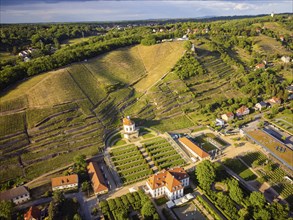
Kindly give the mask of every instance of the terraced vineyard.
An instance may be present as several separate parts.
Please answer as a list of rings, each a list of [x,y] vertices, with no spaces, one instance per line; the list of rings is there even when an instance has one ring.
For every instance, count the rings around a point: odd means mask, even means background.
[[[124,184],[127,184],[139,181],[139,180],[147,178],[148,176],[152,174],[152,170],[150,169],[149,165],[145,159],[143,157],[137,146],[133,145],[125,145],[127,146],[116,147],[111,149],[110,151],[111,159],[116,168],[116,170]]]
[[[157,138],[144,142],[143,146],[148,154],[154,162],[157,167],[161,170],[162,169],[185,165],[185,162],[177,152],[170,144],[168,141],[162,138]]]
[[[245,162],[247,164],[250,166],[256,161],[258,161],[259,166],[254,169],[257,169],[259,175],[261,176],[272,185],[273,188],[285,199],[290,203],[292,203],[292,199],[293,185],[290,183],[291,182],[284,177],[288,175],[278,166],[280,165],[276,164],[275,164],[270,161],[266,156],[259,152],[253,152],[245,155],[241,157]],[[266,161],[272,166],[272,170],[270,171],[266,171],[262,165],[267,162]],[[288,177],[292,180],[292,175]]]
[[[103,139],[106,133],[121,126],[121,118],[125,116],[124,109],[136,102],[136,95],[133,87],[123,87],[123,85],[132,84],[143,76],[152,80],[158,79],[172,67],[172,63],[177,61],[181,56],[178,51],[183,51],[182,43],[168,43],[160,45],[155,45],[151,47],[136,46],[117,50],[82,63],[72,65],[66,68],[39,75],[19,84],[15,89],[3,94],[0,101],[0,154],[1,164],[0,183],[19,177],[29,180],[55,169],[71,163],[74,156],[80,154],[85,154],[89,156],[95,155],[104,144]],[[167,53],[172,59],[171,65],[160,66]],[[145,64],[148,72],[156,69],[156,76],[150,75],[146,76]],[[149,59],[148,56],[154,57],[154,53],[158,55],[159,59]]]

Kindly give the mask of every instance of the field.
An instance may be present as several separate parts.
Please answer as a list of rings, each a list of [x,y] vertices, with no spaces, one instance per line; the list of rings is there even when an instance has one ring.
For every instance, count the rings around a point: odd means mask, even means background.
[[[172,167],[181,166],[185,164],[185,162],[177,152],[170,144],[169,142],[162,138],[156,138],[143,142],[143,146],[146,150],[147,153],[154,163],[159,169],[159,170]]]
[[[255,37],[254,36],[253,40],[255,43],[255,45],[253,47],[254,51],[261,53],[268,54],[274,54],[289,55],[290,57],[291,52],[282,47],[281,43],[270,37],[263,35]]]
[[[79,38],[75,38],[66,40],[61,43],[61,47],[65,47],[67,45],[77,44],[78,43],[85,42],[91,39],[93,37],[91,36],[89,37]]]
[[[166,43],[155,45],[151,47],[143,46],[139,48],[139,53],[143,61],[145,68],[147,72],[147,76],[138,82],[134,87],[137,91],[141,92],[145,91],[150,88],[166,73],[170,71],[172,67],[173,67],[183,54],[184,50],[183,44],[180,42],[176,42],[172,43],[166,42]]]
[[[129,184],[135,182],[136,182],[142,179],[146,179],[152,172],[147,162],[143,157],[137,146],[133,145],[128,145],[124,146],[111,148],[110,153],[111,159],[116,168],[116,170],[124,184]]]
[[[258,177],[247,167],[239,160],[237,159],[228,159],[223,163],[232,170],[238,175],[242,178],[247,181],[254,180]]]
[[[283,177],[288,176],[279,166],[279,165],[274,163],[270,160],[264,155],[258,152],[251,152],[241,157],[245,162],[247,164],[251,167],[252,167],[253,162],[258,161],[258,166],[253,168],[253,169],[257,170],[258,174],[271,184],[273,188],[285,199],[290,203],[292,204],[293,200],[292,199],[293,185]],[[264,166],[267,162],[272,166],[272,170],[266,170],[265,171]],[[289,175],[289,176],[292,180],[292,176]]]

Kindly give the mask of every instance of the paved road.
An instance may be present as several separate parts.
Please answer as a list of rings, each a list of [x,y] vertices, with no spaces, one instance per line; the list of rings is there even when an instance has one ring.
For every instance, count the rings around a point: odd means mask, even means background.
[[[27,209],[32,206],[36,206],[47,203],[51,202],[52,198],[50,197],[46,198],[42,198],[37,200],[27,202],[27,203],[22,204],[15,207],[15,211],[16,210],[18,211]]]

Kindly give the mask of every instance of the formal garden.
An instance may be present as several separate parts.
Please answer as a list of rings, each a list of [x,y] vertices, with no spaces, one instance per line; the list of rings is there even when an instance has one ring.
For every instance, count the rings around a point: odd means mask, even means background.
[[[99,206],[104,216],[105,220],[113,219],[117,220],[130,219],[140,219],[142,218],[148,220],[153,219],[151,220],[156,220],[160,219],[158,214],[150,199],[142,190],[138,190],[137,192],[129,193],[120,197],[116,197],[115,199],[111,199],[100,201]]]
[[[143,142],[143,146],[146,150],[146,151],[151,158],[154,163],[159,169],[159,170],[171,167],[180,166],[186,165],[185,164],[185,162],[177,152],[166,139],[160,138],[156,138],[148,141]]]
[[[110,153],[111,159],[120,177],[124,184],[128,184],[139,181],[139,180],[147,178],[152,172],[147,162],[143,157],[137,146],[133,145],[123,145],[125,146],[111,148]]]

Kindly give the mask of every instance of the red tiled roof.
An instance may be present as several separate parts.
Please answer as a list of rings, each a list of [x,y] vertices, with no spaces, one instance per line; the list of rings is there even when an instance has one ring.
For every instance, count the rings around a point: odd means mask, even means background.
[[[190,149],[196,154],[200,157],[203,158],[207,158],[205,157],[211,156],[203,150],[187,138],[185,137],[182,138],[179,138],[178,140],[185,145]]]
[[[277,97],[272,97],[269,101],[269,102],[274,103],[281,103],[281,99]]]
[[[37,219],[37,220],[41,219],[41,212],[37,207],[33,206],[31,206],[29,210],[24,214],[24,220],[26,220]]]
[[[134,124],[133,121],[130,120],[130,118],[123,118],[123,125],[133,125]]]
[[[96,163],[90,162],[87,167],[88,173],[90,177],[95,194],[96,193],[100,193],[104,191],[108,191],[108,189],[105,183],[104,177],[103,176],[101,172],[101,171]]]
[[[238,114],[244,114],[246,110],[247,110],[249,109],[245,106],[241,106],[236,112]]]
[[[258,64],[257,63],[256,68],[262,69],[265,68],[265,64],[261,63],[262,64]]]
[[[74,184],[78,184],[78,176],[77,174],[73,174],[73,175],[57,177],[51,179],[52,184],[52,188],[60,186],[64,186]]]
[[[172,168],[174,169],[167,170],[163,170],[159,173],[152,175],[147,181],[149,185],[153,190],[165,186],[169,189],[170,192],[173,192],[183,188],[182,183],[179,181],[182,179],[184,179],[188,177],[188,176],[184,169],[182,168]],[[180,180],[179,179],[180,176]]]

